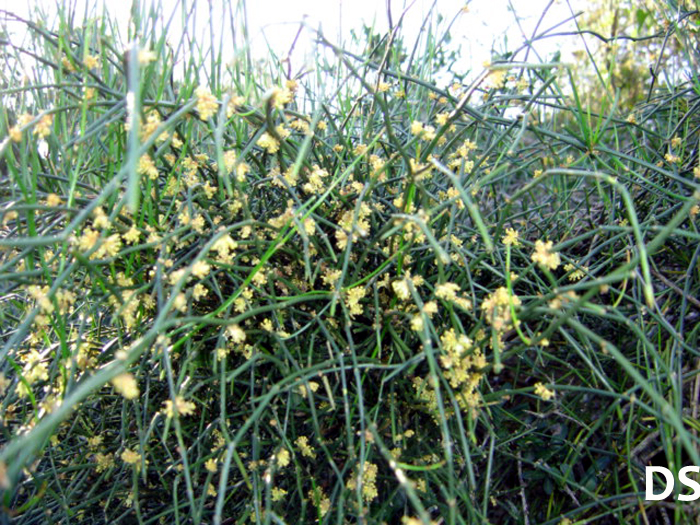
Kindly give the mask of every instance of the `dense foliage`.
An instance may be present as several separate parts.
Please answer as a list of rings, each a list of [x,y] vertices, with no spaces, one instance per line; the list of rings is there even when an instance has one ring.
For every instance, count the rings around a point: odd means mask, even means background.
[[[235,56],[192,32],[194,13],[183,2],[173,14],[183,20],[186,36],[174,47],[165,38],[174,17],[160,6],[134,11],[124,42],[107,14],[77,26],[71,9],[61,11],[56,25],[4,13],[5,20],[26,28],[24,40],[3,45],[0,163],[0,522],[27,523],[617,523],[679,523],[699,517],[691,503],[644,501],[644,466],[700,464],[698,431],[700,279],[698,138],[700,90],[691,42],[699,15],[681,9],[670,12],[656,39],[688,54],[681,62],[690,74],[656,74],[654,87],[620,95],[611,72],[578,85],[568,66],[549,56],[536,62],[526,46],[444,86],[433,79],[455,69],[456,54],[445,51],[448,20],[430,13],[420,36],[402,35],[400,18],[385,36],[366,30],[357,51],[338,47],[319,34],[314,69],[273,56],[264,65],[254,61],[239,32]],[[225,25],[242,19],[243,3],[226,14]]]

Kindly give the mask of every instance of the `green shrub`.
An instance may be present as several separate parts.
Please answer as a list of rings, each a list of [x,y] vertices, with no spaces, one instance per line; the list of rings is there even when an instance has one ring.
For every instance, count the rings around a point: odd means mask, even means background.
[[[319,35],[316,69],[292,72],[291,64],[274,56],[261,67],[241,39],[236,57],[188,32],[176,49],[164,40],[173,18],[158,4],[149,12],[134,10],[127,37],[139,43],[126,48],[107,14],[76,27],[71,9],[62,9],[57,22],[16,20],[28,30],[23,44],[5,44],[0,187],[0,334],[0,483],[4,520],[19,523],[574,523],[681,522],[698,514],[694,507],[644,501],[644,466],[698,464],[698,254],[697,82],[658,86],[630,119],[607,100],[608,115],[597,115],[584,106],[564,63],[524,63],[517,52],[488,66],[471,84],[437,84],[458,58],[445,51],[445,21],[431,14],[413,49],[400,33],[401,23],[387,36],[366,29],[359,53],[337,47]],[[238,21],[240,5],[227,14]]]

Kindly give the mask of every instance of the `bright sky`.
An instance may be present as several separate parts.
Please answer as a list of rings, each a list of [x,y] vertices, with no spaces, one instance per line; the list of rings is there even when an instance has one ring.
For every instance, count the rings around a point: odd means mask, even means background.
[[[386,0],[298,0],[292,1],[268,0],[249,4],[249,20],[254,33],[263,33],[275,49],[287,49],[294,38],[298,26],[288,22],[297,21],[307,15],[307,23],[313,27],[321,26],[325,35],[333,40],[348,39],[351,29],[358,30],[363,22],[374,27],[382,34],[389,29]],[[496,51],[502,51],[506,39],[511,50],[523,42],[522,29],[529,38],[546,6],[552,2],[548,0],[473,0],[468,3],[468,12],[459,15],[451,31],[453,46],[461,45],[464,64],[468,69],[480,67],[484,61],[490,59],[492,46]],[[390,0],[392,19],[395,24],[405,8],[410,6],[404,18],[403,33],[409,40],[417,36],[425,14],[435,2],[447,25],[467,3],[463,0]],[[546,29],[570,17],[571,13],[565,2],[555,2],[543,20],[542,29]],[[545,53],[555,51],[554,41],[548,41],[546,46],[539,46],[540,51]],[[514,15],[513,7],[517,13],[518,21]]]
[[[377,32],[383,33],[388,29],[387,0],[259,0],[247,2],[248,22],[253,55],[261,57],[267,53],[267,43],[281,55],[285,55],[295,37],[302,18],[313,28],[321,27],[329,40],[336,42],[349,40],[351,29],[360,30],[363,22],[374,26]],[[523,32],[530,37],[546,6],[553,3],[542,22],[540,30],[549,28],[570,18],[571,12],[565,1],[533,0],[471,0],[468,4],[468,11],[459,15],[451,31],[453,46],[462,45],[460,70],[480,69],[483,62],[491,58],[491,50],[501,51],[506,47],[511,50],[523,43]],[[397,22],[404,9],[410,5],[404,20],[403,33],[410,47],[418,33],[425,14],[434,2],[438,11],[444,18],[444,28],[467,3],[463,0],[390,0],[393,22]],[[56,0],[0,0],[0,8],[28,17],[30,10],[38,6],[49,15],[56,13]],[[221,17],[216,17],[227,0],[195,0],[198,4],[197,30],[209,36],[209,19],[208,14],[210,2],[214,7],[214,32],[220,31]],[[104,6],[125,27],[131,5],[130,1],[97,0],[97,5]],[[293,65],[298,68],[306,53],[313,49],[308,32],[297,44],[293,57]],[[546,56],[556,50],[562,39],[549,39],[536,48]],[[174,0],[161,0],[167,17],[181,3]],[[84,12],[86,4],[93,5],[94,0],[70,0],[70,4],[76,6],[78,14]],[[175,44],[179,41],[177,25],[169,39]],[[585,0],[572,0],[576,10],[585,5]],[[556,31],[572,30],[570,22]],[[563,60],[571,59],[565,53]],[[144,0],[144,5],[149,5],[148,0]],[[176,20],[180,20],[179,11]]]

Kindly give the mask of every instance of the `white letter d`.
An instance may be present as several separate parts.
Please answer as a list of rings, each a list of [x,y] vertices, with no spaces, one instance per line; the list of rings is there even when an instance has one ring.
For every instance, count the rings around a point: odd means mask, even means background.
[[[662,500],[669,496],[672,492],[674,487],[674,478],[672,473],[668,468],[657,466],[645,466],[646,486],[645,500]],[[654,495],[653,490],[653,473],[655,472],[663,474],[666,479],[666,488],[660,495]]]

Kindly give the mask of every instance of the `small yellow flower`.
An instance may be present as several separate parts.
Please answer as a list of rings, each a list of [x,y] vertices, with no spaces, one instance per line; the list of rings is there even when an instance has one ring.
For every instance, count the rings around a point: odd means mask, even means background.
[[[141,235],[139,230],[133,225],[127,232],[122,235],[122,239],[128,244],[132,244],[138,241]]]
[[[119,375],[112,379],[112,384],[115,390],[127,399],[134,399],[139,396],[139,390],[137,382],[133,375],[127,372]]]
[[[126,448],[121,455],[121,459],[128,464],[138,464],[141,460],[141,455],[133,450]]]
[[[438,125],[442,126],[446,124],[449,118],[449,113],[445,112],[441,113],[440,113],[435,116],[435,120]]]
[[[235,96],[232,96],[227,104],[226,113],[227,118],[231,118],[237,109],[239,109],[245,102],[244,97],[239,95]]]
[[[368,150],[368,146],[364,144],[359,144],[357,145],[356,145],[353,151],[355,155],[360,156],[364,155]]]
[[[345,301],[348,308],[351,317],[362,314],[364,308],[360,303],[361,299],[365,297],[367,290],[361,286],[357,286],[346,291],[346,297]]]
[[[265,149],[270,154],[276,153],[279,149],[280,143],[271,135],[267,132],[264,132],[255,144]]]
[[[433,301],[429,301],[425,303],[424,302],[423,311],[428,317],[432,317],[438,310],[438,306],[437,302]]]
[[[279,467],[283,468],[289,465],[291,457],[289,451],[285,448],[281,448],[276,454],[275,458]]]
[[[378,492],[376,484],[376,479],[378,471],[377,465],[369,462],[365,462],[361,473],[359,467],[347,483],[347,489],[354,490],[357,488],[358,482],[362,483],[362,493],[365,501],[369,502],[373,500],[378,496]]]
[[[205,121],[212,117],[217,111],[219,104],[217,100],[208,88],[201,86],[196,89],[195,93],[197,100],[196,108],[201,120]]]
[[[506,234],[502,237],[502,241],[504,245],[519,246],[519,232],[512,228],[506,228]]]
[[[262,321],[261,326],[260,326],[262,330],[269,332],[273,332],[274,328],[272,322],[270,318],[267,318]]]
[[[144,66],[157,59],[157,55],[152,50],[148,49],[142,49],[138,51],[138,59],[139,65]]]
[[[411,125],[411,126],[410,130],[412,135],[416,135],[416,136],[420,135],[423,131],[423,125],[420,121],[416,121],[414,120]]]
[[[166,400],[164,403],[164,409],[163,411],[168,418],[173,418],[176,414],[179,415],[185,416],[193,414],[196,407],[195,402],[187,401],[183,397],[179,395],[175,397],[175,403],[171,400]]]
[[[543,383],[539,382],[534,385],[534,393],[544,400],[547,401],[551,400],[555,395],[554,391],[550,390],[545,387]]]
[[[216,459],[212,458],[210,458],[210,459],[206,461],[205,466],[206,470],[212,473],[216,473],[218,468]]]
[[[33,134],[38,136],[42,138],[45,138],[51,134],[51,127],[53,123],[53,114],[45,114],[36,125],[33,130]]]
[[[174,302],[173,303],[173,308],[183,313],[186,311],[187,307],[187,302],[186,297],[184,293],[179,293],[175,298]]]
[[[389,90],[391,86],[390,85],[389,83],[382,81],[378,83],[377,88],[377,92],[385,92]]]
[[[15,142],[20,142],[22,138],[22,134],[21,130],[19,126],[15,125],[10,128],[9,133],[10,138]]]
[[[459,292],[460,288],[456,283],[447,282],[442,284],[438,284],[435,288],[435,297],[450,301],[454,301],[457,297],[457,292]]]
[[[193,264],[192,269],[192,275],[200,279],[204,279],[209,273],[211,269],[211,265],[201,259]]]
[[[423,318],[421,314],[416,314],[411,318],[410,323],[411,330],[418,332],[422,331],[424,328],[424,323]]]
[[[277,487],[273,487],[271,491],[271,495],[272,499],[273,502],[280,501],[288,492],[285,490],[281,488]]]
[[[315,457],[315,453],[313,449],[308,442],[308,437],[304,436],[299,436],[296,441],[296,444],[301,452],[302,456],[313,458]]]
[[[283,88],[275,87],[271,90],[271,100],[276,109],[282,109],[285,105],[290,103],[294,98],[294,91],[287,88]],[[295,86],[294,90],[297,88]]]
[[[156,180],[158,177],[158,171],[156,166],[154,162],[148,154],[145,154],[140,157],[138,166],[136,171],[140,174],[145,174],[152,180]]]
[[[86,56],[83,61],[84,65],[89,69],[94,69],[98,67],[99,65],[99,56],[87,55]]]
[[[552,251],[552,241],[544,242],[538,239],[535,244],[535,251],[531,257],[533,261],[554,271],[559,266],[561,262],[559,254],[556,252]]]
[[[96,468],[95,466],[97,472],[100,473],[114,466],[114,459],[112,454],[108,454],[96,453],[95,456]]]
[[[672,164],[676,164],[680,163],[682,159],[680,158],[681,157],[670,152],[668,152],[664,157],[664,158],[668,163]]]
[[[310,391],[315,393],[318,390],[319,386],[315,381],[309,381],[309,387]],[[307,395],[307,390],[305,385],[302,384],[298,386],[298,390],[300,394],[300,395],[305,396]]]
[[[56,207],[61,205],[62,201],[60,197],[54,193],[50,193],[46,198],[46,205],[52,207]]]
[[[404,300],[408,300],[410,297],[410,292],[407,281],[405,279],[401,279],[393,282],[392,287],[395,293],[399,299]]]
[[[235,343],[243,343],[246,339],[246,335],[244,330],[237,324],[227,326],[226,332],[229,338]]]
[[[571,281],[577,281],[581,279],[585,276],[585,272],[589,269],[586,267],[576,268],[573,264],[567,263],[564,267],[564,271],[571,272],[568,278]]]
[[[63,66],[66,71],[66,72],[70,73],[75,71],[75,69],[72,63],[68,57],[66,56],[62,56],[61,61],[62,66]]]

